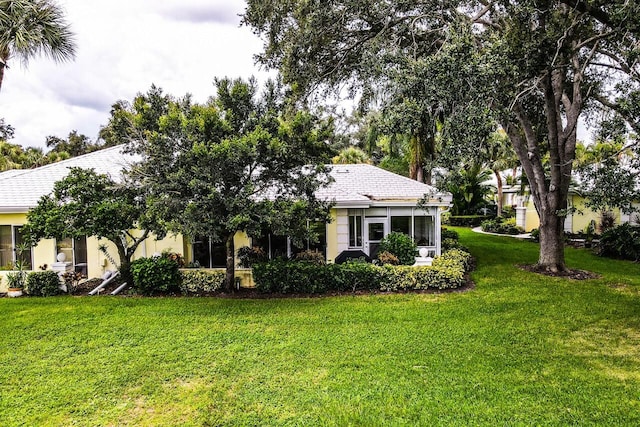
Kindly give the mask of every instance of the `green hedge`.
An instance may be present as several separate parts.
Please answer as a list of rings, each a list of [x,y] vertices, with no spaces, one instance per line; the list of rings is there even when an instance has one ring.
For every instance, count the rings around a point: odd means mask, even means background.
[[[56,272],[50,270],[48,271],[37,271],[28,273],[25,284],[25,291],[28,295],[37,296],[52,296],[61,293],[60,287],[61,283],[60,278]]]
[[[493,218],[491,216],[477,215],[466,215],[456,216],[450,215],[447,221],[447,224],[452,226],[469,227],[475,227],[480,226],[483,221]]]
[[[181,278],[178,263],[166,257],[152,257],[150,258],[140,258],[131,263],[131,271],[133,278],[134,289],[138,292],[145,295],[150,295],[158,293],[172,293],[178,291]]]
[[[267,293],[307,293],[314,294],[335,291],[398,291],[432,289],[451,289],[463,286],[465,282],[465,273],[471,269],[473,263],[470,254],[460,250],[452,250],[434,259],[433,265],[419,267],[386,265],[380,266],[362,262],[349,262],[342,264],[319,265],[307,262],[279,260],[253,265],[253,275],[257,290]]]
[[[213,293],[223,288],[225,277],[225,271],[221,270],[205,270],[196,269],[192,270],[180,270],[181,282],[179,287],[182,294],[187,295],[197,295]]]
[[[525,230],[517,226],[515,218],[496,218],[488,220],[482,222],[481,226],[483,231],[493,233],[512,235],[523,234]]]

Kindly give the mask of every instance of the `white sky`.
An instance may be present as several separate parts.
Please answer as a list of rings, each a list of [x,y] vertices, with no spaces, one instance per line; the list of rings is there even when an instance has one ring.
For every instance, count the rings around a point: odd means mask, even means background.
[[[214,93],[213,77],[247,77],[254,75],[263,81],[269,74],[254,64],[253,55],[262,51],[262,42],[246,27],[239,27],[240,16],[246,6],[243,0],[58,0],[76,36],[77,52],[75,61],[57,64],[46,58],[34,58],[25,69],[19,62],[10,62],[0,92],[0,117],[15,128],[15,137],[11,142],[25,146],[45,147],[45,137],[51,135],[66,138],[70,131],[75,130],[95,140],[101,125],[107,124],[111,105],[121,99],[131,101],[137,93],[147,91],[153,83],[171,95],[180,96],[190,92],[196,101],[204,101]]]

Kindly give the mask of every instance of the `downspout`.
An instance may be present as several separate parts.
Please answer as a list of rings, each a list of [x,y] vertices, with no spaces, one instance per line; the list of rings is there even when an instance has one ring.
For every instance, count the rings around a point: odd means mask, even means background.
[[[436,239],[437,243],[436,250],[436,256],[437,256],[441,255],[442,251],[441,224],[441,215],[450,211],[452,206],[450,204],[445,210],[437,209],[436,222]]]

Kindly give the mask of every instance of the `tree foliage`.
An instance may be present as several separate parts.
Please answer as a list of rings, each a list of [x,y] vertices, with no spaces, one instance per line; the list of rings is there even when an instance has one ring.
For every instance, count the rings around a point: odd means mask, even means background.
[[[103,129],[103,134],[127,143],[130,151],[141,156],[142,160],[132,171],[132,175],[138,178],[151,196],[150,205],[157,217],[164,218],[168,228],[191,237],[204,236],[225,244],[227,251],[226,289],[233,290],[234,264],[234,235],[240,230],[256,237],[268,230],[276,234],[290,235],[298,241],[308,236],[307,219],[326,219],[329,206],[315,199],[315,190],[328,179],[324,165],[329,159],[329,148],[325,141],[331,136],[331,126],[308,112],[288,110],[282,85],[277,82],[268,82],[260,95],[255,81],[216,79],[217,95],[204,104],[193,103],[189,97],[175,99],[154,86],[145,94],[138,95],[131,105],[120,103],[115,105],[109,125]]]
[[[638,180],[640,172],[640,154],[637,147],[627,147],[622,141],[618,142],[596,141],[596,143],[586,146],[579,144],[577,148],[576,167],[579,179],[578,188],[580,192],[586,199],[586,205],[595,211],[609,211],[617,208],[628,215],[638,211],[637,204],[640,200],[640,184]]]
[[[488,207],[487,197],[492,191],[491,186],[485,183],[491,176],[490,170],[483,167],[482,163],[478,162],[472,162],[463,165],[458,169],[450,171],[446,176],[442,178],[438,185],[441,190],[450,192],[453,197],[453,206],[451,212],[454,215],[472,215],[479,214],[482,208]]]
[[[52,0],[0,0],[0,87],[1,87],[5,70],[8,66],[8,62],[14,58],[19,59],[24,66],[35,56],[44,55],[57,62],[64,61],[74,58],[76,48],[73,34],[65,20],[64,14],[61,8]]]
[[[50,150],[49,154],[57,153],[62,154],[66,154],[70,157],[75,157],[105,148],[116,144],[110,144],[105,141],[94,142],[87,136],[83,134],[79,134],[76,130],[72,130],[68,135],[66,139],[55,136],[47,136],[46,141],[46,145]]]
[[[147,214],[145,197],[133,183],[119,184],[107,175],[98,174],[92,169],[71,168],[69,175],[55,183],[53,193],[42,196],[37,205],[28,212],[25,232],[34,246],[42,238],[76,238],[86,236],[94,236],[107,239],[116,246],[120,263],[120,270],[124,280],[130,280],[129,266],[135,250],[149,235],[151,229],[158,231],[159,229]],[[142,230],[140,234],[131,233],[136,228]]]
[[[579,118],[597,110],[605,110],[623,119],[633,129],[640,128],[640,66],[637,60],[640,31],[640,4],[628,1],[542,0],[505,1],[404,1],[344,0],[329,2],[250,0],[243,21],[266,41],[259,59],[263,64],[278,68],[299,93],[306,94],[326,88],[338,89],[345,84],[369,97],[380,82],[389,82],[397,72],[419,75],[418,81],[429,87],[426,92],[436,94],[447,125],[445,142],[457,144],[453,154],[472,146],[474,129],[485,129],[488,115],[505,130],[529,181],[532,199],[540,218],[540,267],[554,271],[565,269],[562,233],[576,148],[576,134]],[[412,64],[432,64],[423,75],[412,69]]]

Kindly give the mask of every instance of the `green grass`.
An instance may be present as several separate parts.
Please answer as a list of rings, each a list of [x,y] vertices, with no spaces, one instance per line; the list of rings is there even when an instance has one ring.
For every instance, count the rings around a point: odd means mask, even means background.
[[[562,425],[640,425],[640,265],[597,258],[585,251],[567,249],[568,265],[600,273],[601,279],[578,281],[545,277],[517,269],[514,265],[537,260],[537,245],[505,237],[479,235],[460,229],[461,239],[477,257],[476,289],[465,293],[349,296],[305,299],[246,300],[195,298],[68,297],[0,299],[0,426],[28,425],[135,426],[186,425],[409,425]]]

